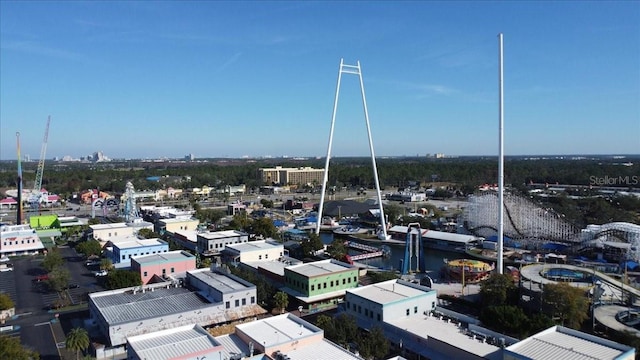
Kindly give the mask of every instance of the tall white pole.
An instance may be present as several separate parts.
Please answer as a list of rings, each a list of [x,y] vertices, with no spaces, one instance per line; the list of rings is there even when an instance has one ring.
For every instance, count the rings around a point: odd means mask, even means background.
[[[497,265],[498,274],[503,274],[503,262],[504,230],[504,127],[503,86],[503,33],[498,34],[499,44],[499,150],[498,201],[499,205],[498,218],[498,242]]]
[[[380,217],[381,231],[383,238],[383,240],[387,240],[387,234],[386,225],[382,200],[375,156],[373,142],[371,132],[367,106],[366,101],[364,86],[360,62],[357,62],[358,73],[360,81],[360,85],[365,118],[366,125],[368,136],[369,146],[376,189],[377,199],[379,207]]]
[[[331,155],[332,143],[335,124],[336,115],[338,103],[341,79],[343,64],[343,59],[341,59],[337,82],[332,118],[330,129],[330,133],[327,151],[327,153],[323,179],[320,202],[318,210],[318,215],[316,227],[316,234],[320,233],[324,203],[325,194],[326,190],[326,186],[328,179],[328,173]]]

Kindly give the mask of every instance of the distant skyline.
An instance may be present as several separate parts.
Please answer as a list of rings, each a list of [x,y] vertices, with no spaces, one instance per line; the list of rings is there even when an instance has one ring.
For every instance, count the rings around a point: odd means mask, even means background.
[[[376,156],[411,156],[442,153],[448,156],[498,155],[498,33],[505,34],[505,155],[614,154],[640,154],[640,1],[600,2],[574,1],[547,2],[289,1],[232,2],[218,1],[4,1],[0,1],[0,160],[16,159],[16,132],[21,132],[21,153],[38,160],[48,115],[52,117],[46,158],[85,156],[99,150],[111,158],[180,158],[192,153],[196,158],[289,157],[326,157],[340,58],[348,64],[361,63]],[[337,157],[369,155],[358,76],[343,74],[332,154]]]

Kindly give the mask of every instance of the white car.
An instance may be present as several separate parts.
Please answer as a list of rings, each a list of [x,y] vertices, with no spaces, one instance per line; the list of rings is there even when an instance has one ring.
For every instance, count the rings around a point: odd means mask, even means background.
[[[11,259],[10,258],[6,256],[2,256],[1,258],[0,256],[0,262],[7,262]]]
[[[108,275],[108,271],[106,270],[103,270],[95,272],[95,276],[97,277],[106,276]]]

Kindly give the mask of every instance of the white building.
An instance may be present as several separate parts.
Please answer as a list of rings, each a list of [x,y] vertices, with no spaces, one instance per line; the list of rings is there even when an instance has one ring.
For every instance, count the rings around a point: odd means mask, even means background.
[[[401,280],[391,280],[347,290],[345,297],[346,313],[352,315],[362,323],[368,325],[363,327],[370,328],[385,321],[413,317],[422,318],[436,308],[437,300],[437,292],[429,288]]]
[[[93,239],[98,240],[103,246],[106,242],[111,241],[115,238],[120,238],[133,236],[138,233],[142,229],[148,229],[152,231],[154,230],[154,226],[152,223],[144,221],[137,221],[133,222],[128,222],[101,224],[90,225]]]
[[[127,338],[127,360],[142,360],[197,359],[222,359],[224,355],[224,347],[211,335],[199,325],[194,324],[176,328],[170,329],[134,336]]]
[[[227,245],[245,243],[249,241],[249,234],[238,230],[225,230],[227,231],[203,232],[197,233],[197,246],[200,253],[206,256],[217,255],[221,253]]]
[[[260,261],[278,260],[284,256],[284,248],[283,244],[272,240],[261,240],[259,241],[254,241],[227,245],[224,251],[232,258],[234,263],[244,263]]]
[[[89,294],[89,303],[90,323],[96,326],[100,332],[106,339],[108,345],[118,347],[125,344],[127,337],[194,324],[205,326],[220,324],[253,317],[267,312],[256,303],[256,286],[230,274],[212,272],[206,268],[187,272],[186,283],[197,290],[195,292],[168,282],[153,284],[147,286],[127,288],[93,293]]]
[[[611,360],[630,360],[635,359],[635,348],[571,329],[560,326],[554,326],[508,347],[504,351],[504,360],[535,360],[558,359],[588,359]]]
[[[21,225],[4,225],[0,225],[0,256],[9,255],[23,255],[32,254],[40,252],[44,249],[44,245],[36,232],[36,230],[25,224]]]

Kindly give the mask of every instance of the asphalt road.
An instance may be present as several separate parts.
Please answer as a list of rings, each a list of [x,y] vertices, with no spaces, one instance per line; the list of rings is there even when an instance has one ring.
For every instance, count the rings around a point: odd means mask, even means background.
[[[37,275],[45,273],[41,266],[42,258],[31,257],[12,259],[14,271],[0,273],[0,291],[9,294],[16,305],[16,318],[7,321],[6,325],[13,325],[19,327],[19,330],[9,333],[10,336],[19,336],[22,345],[38,352],[42,360],[53,360],[61,359],[61,355],[68,354],[64,348],[65,334],[71,329],[63,327],[54,314],[49,312],[48,308],[58,297],[57,293],[48,291],[47,287],[42,283],[34,281]],[[97,282],[90,269],[85,266],[85,262],[81,256],[76,253],[74,249],[66,247],[60,247],[61,254],[66,259],[66,266],[70,273],[70,284],[76,284],[80,287],[66,290],[74,303],[86,302],[86,293],[104,290]],[[75,321],[67,321],[81,324],[82,318]],[[67,317],[74,316],[68,313]]]

